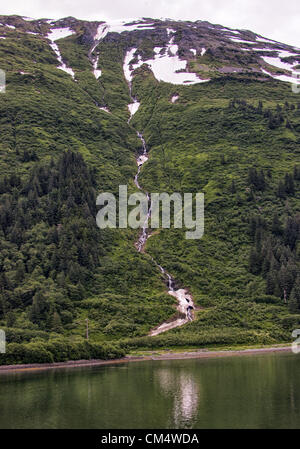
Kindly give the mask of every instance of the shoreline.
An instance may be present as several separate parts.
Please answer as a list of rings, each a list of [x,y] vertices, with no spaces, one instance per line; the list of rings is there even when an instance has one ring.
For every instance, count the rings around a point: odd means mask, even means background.
[[[291,345],[289,346],[268,347],[230,350],[197,350],[189,352],[170,352],[163,354],[158,354],[135,356],[126,356],[120,359],[104,360],[82,360],[76,361],[58,362],[46,364],[31,364],[9,365],[0,365],[0,375],[6,373],[43,371],[55,369],[101,366],[129,363],[131,362],[152,361],[182,360],[191,359],[206,359],[227,357],[251,355],[285,352],[291,352]]]

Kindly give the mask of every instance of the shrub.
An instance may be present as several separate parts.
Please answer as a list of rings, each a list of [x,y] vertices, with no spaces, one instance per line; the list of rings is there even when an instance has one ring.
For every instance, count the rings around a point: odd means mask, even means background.
[[[58,339],[46,342],[15,343],[9,343],[7,346],[7,350],[6,354],[1,354],[0,359],[0,363],[3,365],[20,364],[43,363],[63,362],[69,360],[79,360],[83,359],[87,360],[94,359],[99,359],[108,360],[122,357],[125,355],[125,351],[118,344],[112,345],[108,343],[103,344],[95,343],[90,343],[86,341],[72,343],[66,340],[61,340]]]

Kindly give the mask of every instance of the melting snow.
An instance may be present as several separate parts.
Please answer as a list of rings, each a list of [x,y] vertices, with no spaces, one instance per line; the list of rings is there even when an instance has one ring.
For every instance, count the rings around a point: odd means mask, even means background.
[[[202,80],[193,73],[183,72],[186,69],[187,61],[178,59],[180,58],[173,53],[176,48],[176,53],[178,49],[177,45],[171,45],[171,40],[167,47],[167,53],[163,55],[160,55],[156,53],[154,59],[143,61],[139,58],[138,62],[134,64],[130,64],[136,51],[136,47],[127,52],[125,57],[123,69],[125,77],[128,82],[131,82],[132,76],[131,72],[145,63],[149,65],[155,77],[158,81],[162,81],[180,85],[201,83],[202,82],[207,82],[210,80]],[[174,54],[169,55],[168,52],[169,51]],[[182,72],[178,72],[178,71],[182,70]]]
[[[99,42],[96,42],[101,40],[108,34],[109,30],[109,26],[107,23],[103,23],[98,26],[96,34],[94,37],[95,45],[92,51],[94,50],[98,43]]]
[[[167,30],[167,34],[170,35],[170,33],[174,33],[175,35],[176,31],[174,30],[169,28],[165,29]]]
[[[179,318],[176,320],[169,323],[164,323],[149,333],[150,336],[155,336],[174,328],[181,326],[190,321],[189,316],[187,312],[187,308],[189,304],[193,307],[193,301],[191,296],[186,292],[188,290],[180,289],[178,290],[171,290],[167,293],[172,296],[176,298],[178,302],[177,310],[186,316],[185,318]]]
[[[52,49],[53,49],[57,56],[57,58],[60,64],[57,68],[62,70],[72,76],[73,80],[75,77],[74,71],[71,68],[67,67],[65,63],[63,62],[58,46],[53,41],[50,45]]]
[[[195,56],[197,52],[196,49],[190,49],[190,50],[194,55]]]
[[[251,44],[255,44],[255,42],[248,41],[239,39],[234,37],[229,37],[229,39],[235,42],[242,43]]]
[[[142,155],[138,157],[137,160],[137,165],[140,166],[144,164],[144,163],[148,161],[148,157],[146,155]]]
[[[205,52],[206,54],[206,49],[204,48],[202,48],[201,52],[201,56],[204,56]]]
[[[132,60],[137,49],[135,48],[134,48],[127,52],[124,60],[123,69],[126,80],[130,83],[132,78],[131,71],[134,70],[141,65],[140,63],[134,64],[130,64]],[[132,67],[132,69],[129,68]]]
[[[72,69],[66,66],[62,59],[59,49],[57,45],[54,41],[68,36],[74,34],[74,32],[69,28],[58,28],[56,29],[52,29],[49,34],[48,32],[47,38],[51,41],[50,45],[53,50],[56,54],[58,60],[60,64],[57,68],[62,70],[72,76],[73,80],[75,77],[75,75]]]
[[[180,289],[176,291],[169,291],[169,294],[177,298],[178,302],[179,303],[177,308],[180,312],[184,314],[186,313],[187,305],[188,304],[187,300],[188,298],[190,302],[191,300],[191,299],[190,295],[188,295],[186,290],[182,289]]]
[[[276,76],[263,69],[262,68],[262,72],[267,75],[277,80],[278,80],[295,84],[300,85],[299,73],[295,72],[294,71],[294,76],[282,75],[276,75]]]
[[[236,30],[234,30],[227,28],[218,28],[214,30],[219,31],[221,31],[233,34],[239,35],[241,34],[240,31]],[[228,37],[230,36],[225,36]]]
[[[101,70],[94,70],[94,74],[96,79],[97,79],[101,76],[102,72]]]
[[[283,50],[278,50],[279,54],[279,55],[280,58],[284,58],[294,56],[294,57],[297,56],[296,54],[289,51]],[[298,55],[298,57],[300,61],[300,57]]]
[[[159,54],[163,48],[164,47],[154,47],[153,51],[155,52],[153,53]]]
[[[262,72],[265,74],[269,75],[269,76],[273,77],[273,75],[265,70],[266,69],[261,68]]]
[[[179,99],[179,95],[174,95],[173,97],[172,95],[171,102],[174,103]]]
[[[117,33],[121,33],[125,31],[132,31],[150,29],[156,29],[149,25],[153,25],[153,23],[149,24],[142,22],[145,19],[135,20],[136,24],[127,25],[125,24],[132,22],[133,19],[123,20],[122,21],[118,20],[103,23],[99,25],[95,36],[94,37],[94,45],[91,51],[92,54],[93,52],[101,40],[103,40],[107,34],[113,32]],[[100,75],[98,73],[98,77],[101,76],[101,72]]]
[[[47,36],[48,39],[54,42],[55,41],[62,38],[65,38],[71,35],[75,34],[74,31],[67,27],[68,28],[59,28],[51,29]]]
[[[156,329],[150,332],[149,336],[155,336],[172,329],[183,325],[187,323],[187,320],[185,319],[176,319],[178,320],[169,323],[165,323],[161,325]]]
[[[111,113],[109,109],[105,107],[100,107],[99,109],[104,111],[108,113]]]
[[[91,50],[90,54],[92,54],[99,43],[107,34],[109,30],[109,28],[108,24],[104,23],[98,26],[96,33],[94,37],[94,44]],[[92,58],[93,66],[93,73],[96,79],[97,79],[102,75],[102,71],[98,69],[99,55],[99,54],[94,58]]]
[[[126,21],[118,21],[116,22],[111,22],[109,25],[109,32],[112,32],[121,33],[125,31],[147,30],[154,30],[155,28],[156,27],[149,26],[142,24],[137,24],[127,25],[126,27]]]
[[[187,62],[183,60],[180,60],[178,56],[173,56],[166,55],[150,60],[144,61],[149,65],[155,76],[157,80],[162,81],[168,82],[174,84],[191,84],[204,82],[209,80],[202,80],[197,77],[195,73],[177,72],[179,70],[185,70],[186,68]]]
[[[254,51],[266,51],[270,52],[272,51],[276,51],[276,50],[269,48],[253,48]],[[246,49],[244,50],[250,51],[252,50]]]
[[[240,32],[236,30],[226,29],[228,30],[223,30],[237,35],[240,35]]]
[[[269,43],[273,43],[273,45],[276,41],[271,40],[264,38],[260,37],[256,37],[256,41]]]
[[[134,102],[128,105],[128,107],[130,114],[131,117],[137,112],[140,106],[140,103],[138,101],[134,101]]]
[[[99,68],[98,70],[99,55],[98,54],[93,63],[93,68],[94,68],[93,72],[96,79],[97,79],[101,76],[102,72]]]
[[[291,63],[284,62],[278,57],[265,57],[265,56],[261,58],[268,64],[284,70],[290,70],[290,72],[295,64],[296,63],[289,64]]]
[[[123,21],[118,20],[102,23],[104,24],[99,25],[96,35],[94,39],[99,40],[103,39],[109,32],[121,33],[127,31],[145,30],[150,29],[156,29],[152,26],[153,24],[142,23],[143,19],[135,20],[136,23],[127,25],[134,20],[129,19],[127,20],[121,20]]]
[[[149,24],[145,23],[147,24],[140,24],[138,25],[138,29],[145,29],[151,27],[152,30],[152,28],[154,24],[154,23]]]
[[[169,51],[174,55],[176,55],[178,51],[178,45],[174,44],[174,45],[169,46]]]
[[[300,74],[296,72],[294,72],[295,74],[295,76],[281,75],[274,77],[275,78],[282,81],[287,82],[289,82],[295,84],[300,85],[300,80],[298,76]]]

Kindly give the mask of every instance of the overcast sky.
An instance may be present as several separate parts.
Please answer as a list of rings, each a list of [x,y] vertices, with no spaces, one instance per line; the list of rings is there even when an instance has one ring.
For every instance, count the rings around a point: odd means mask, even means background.
[[[56,19],[68,16],[73,16],[79,19],[100,20],[147,17],[156,18],[166,17],[174,19],[189,20],[207,20],[212,23],[227,26],[234,28],[249,29],[262,35],[279,41],[300,47],[300,0],[288,0],[284,2],[280,0],[10,0],[0,5],[0,14],[15,14],[37,18],[51,18]]]

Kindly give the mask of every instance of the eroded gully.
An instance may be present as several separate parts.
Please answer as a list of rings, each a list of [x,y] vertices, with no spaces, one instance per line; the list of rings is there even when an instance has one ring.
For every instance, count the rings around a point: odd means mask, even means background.
[[[169,295],[170,295],[176,298],[178,303],[177,308],[180,317],[163,323],[154,329],[148,334],[151,336],[155,336],[172,329],[183,325],[194,319],[194,305],[192,297],[185,288],[176,290],[176,283],[172,276],[150,256],[152,260],[161,272],[166,281]],[[151,237],[151,232],[148,228],[148,223],[151,217],[151,205],[149,193],[142,188],[139,183],[139,177],[142,166],[148,161],[149,157],[146,143],[142,134],[137,130],[137,135],[141,142],[142,152],[136,159],[138,169],[134,179],[134,182],[137,188],[146,194],[148,201],[148,209],[147,216],[138,239],[135,245],[138,252],[143,253],[145,252],[145,248],[148,238]],[[128,121],[129,125],[132,117],[139,107],[139,103],[132,95],[131,88],[131,84],[129,84],[130,95],[133,102],[128,107],[131,115]]]
[[[161,324],[152,330],[149,334],[149,336],[155,336],[177,327],[181,326],[193,320],[194,318],[194,304],[193,299],[186,288],[176,289],[176,284],[174,278],[160,265],[150,256],[152,260],[161,272],[165,279],[168,290],[168,294],[176,298],[177,302],[177,309],[179,317]],[[146,194],[148,199],[148,209],[147,216],[138,239],[135,245],[137,252],[144,253],[147,241],[151,234],[148,228],[148,223],[151,216],[151,205],[149,193],[142,188],[139,183],[139,177],[142,166],[149,160],[146,142],[143,136],[139,131],[135,130],[141,142],[142,153],[136,158],[137,166],[137,172],[134,179],[134,183],[138,189]],[[92,54],[101,39],[101,35],[91,50],[89,56],[94,70],[94,74],[97,79],[101,77],[101,71],[97,70],[99,54],[93,58]],[[128,82],[132,103],[128,107],[130,113],[130,117],[127,124],[130,125],[130,122],[133,116],[137,111],[140,105],[136,98],[133,98],[131,82]],[[106,107],[101,107],[97,104],[99,109],[110,112]]]

